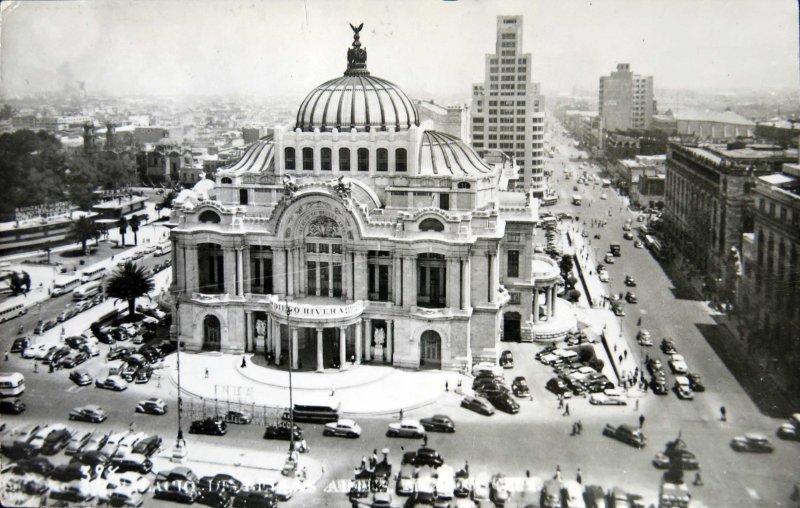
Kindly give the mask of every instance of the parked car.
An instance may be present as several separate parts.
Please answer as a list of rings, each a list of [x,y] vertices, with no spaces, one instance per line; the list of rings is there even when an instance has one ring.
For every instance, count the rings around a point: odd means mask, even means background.
[[[510,350],[506,350],[501,353],[499,365],[506,369],[514,368],[514,360],[512,352]]]
[[[637,285],[634,277],[630,275],[626,275],[624,281],[625,285],[630,287],[634,287]]]
[[[631,303],[629,304],[634,304],[638,303],[638,298],[636,294],[630,291],[627,291],[625,297],[626,302]]]
[[[485,399],[481,397],[477,397],[465,396],[461,402],[461,407],[468,409],[487,416],[493,415],[495,411],[494,407]]]
[[[233,494],[242,489],[243,485],[241,481],[230,475],[222,473],[219,473],[213,476],[205,476],[199,479],[196,486],[201,490],[207,490],[224,491]]]
[[[160,482],[167,482],[167,483],[175,481],[186,483],[190,483],[197,484],[198,478],[194,472],[190,468],[183,466],[177,466],[169,470],[164,470],[157,473],[155,480],[156,484]]]
[[[208,418],[193,421],[190,426],[189,432],[191,433],[213,435],[225,435],[227,431],[227,425],[222,419],[213,417],[206,417]]]
[[[408,419],[401,420],[403,421],[390,423],[386,433],[387,437],[399,437],[422,438],[426,435],[426,431],[419,421]]]
[[[124,489],[125,490],[114,490],[108,497],[108,501],[110,505],[115,507],[124,506],[138,507],[143,505],[144,501],[144,498],[142,494],[136,491]]]
[[[265,439],[291,440],[298,441],[302,440],[303,433],[301,428],[295,424],[292,428],[290,422],[282,421],[275,424],[267,425],[263,437]]]
[[[69,413],[69,419],[72,420],[84,421],[92,423],[101,423],[107,419],[107,414],[102,408],[96,405],[88,405],[75,408]]]
[[[676,459],[681,470],[696,470],[700,468],[699,463],[694,454],[688,450],[672,451],[671,453],[672,457]],[[663,452],[658,452],[652,462],[655,467],[659,469],[669,469],[672,465],[672,460],[669,455]]]
[[[131,471],[139,473],[143,475],[149,473],[152,469],[152,461],[145,455],[134,453],[127,453],[122,455],[113,457],[111,461],[113,467],[115,467],[117,472],[127,472]]]
[[[98,477],[99,473],[91,467],[76,461],[56,466],[50,474],[50,478],[59,482],[67,482],[78,481],[83,482],[93,480]]]
[[[11,470],[12,473],[18,475],[24,475],[28,473],[35,473],[45,477],[49,476],[56,466],[48,459],[44,457],[32,457],[26,459],[18,460],[13,466]]]
[[[161,398],[151,398],[139,401],[134,412],[155,415],[165,415],[168,411],[168,406]]]
[[[32,446],[38,447],[40,453],[46,455],[54,455],[66,447],[70,441],[72,434],[70,430],[64,425],[59,423],[55,423],[44,427],[31,442]]]
[[[247,413],[243,411],[235,410],[229,410],[224,416],[224,420],[226,423],[239,424],[250,424],[252,421],[252,417]]]
[[[436,414],[431,417],[420,419],[420,423],[426,431],[431,431],[451,433],[455,432],[455,425],[452,419],[448,416],[440,414]]]
[[[19,399],[2,399],[0,402],[0,414],[19,414],[25,411],[26,407],[25,403]]]
[[[97,431],[93,432],[86,444],[82,447],[81,453],[90,452],[96,452],[103,448],[108,440],[110,433],[108,432],[103,432]]]
[[[411,464],[417,466],[428,466],[436,468],[440,467],[444,462],[444,460],[440,454],[434,449],[426,447],[422,447],[415,451],[409,451],[404,453],[402,460],[402,464]]]
[[[22,353],[23,350],[31,345],[31,339],[28,337],[17,337],[13,342],[9,352],[12,353]]]
[[[87,487],[81,481],[73,481],[64,485],[57,485],[52,488],[50,492],[50,498],[54,500],[61,500],[73,503],[85,504],[92,500],[94,496]]]
[[[323,429],[323,436],[339,436],[351,438],[357,438],[361,435],[362,431],[361,427],[354,421],[350,419],[339,419],[338,421],[326,423]]]
[[[153,367],[149,366],[139,367],[136,371],[134,378],[134,382],[138,384],[143,384],[147,383],[151,379],[153,371]]]
[[[564,379],[555,377],[557,378],[552,378],[546,383],[545,388],[553,393],[557,395],[565,395],[567,394],[572,395],[571,390]]]
[[[512,382],[512,392],[515,396],[520,397],[530,397],[530,390],[525,377],[521,376],[516,376]]]
[[[668,395],[668,389],[666,384],[664,380],[654,377],[650,382],[650,387],[656,395]]]
[[[590,396],[589,400],[590,404],[595,405],[617,405],[615,406],[627,405],[627,401],[623,398],[619,396],[611,396],[605,393],[595,393]]]
[[[510,414],[515,414],[519,412],[520,407],[518,403],[506,393],[497,393],[487,397],[487,400],[497,409]]]
[[[70,439],[64,450],[66,455],[74,455],[81,452],[86,445],[94,434],[94,432],[90,431],[80,432],[78,431],[73,434]]]
[[[644,248],[644,244],[639,240],[635,240],[634,243],[634,247],[638,249],[642,249]]]
[[[784,423],[778,428],[776,433],[781,439],[794,440],[800,440],[800,413],[795,413]]]
[[[105,378],[100,378],[96,379],[95,383],[95,387],[107,389],[115,391],[121,391],[127,389],[128,384],[122,377],[118,376],[109,376]]]
[[[277,499],[272,489],[267,490],[240,490],[233,498],[232,508],[276,508],[278,505]]]
[[[623,234],[623,238],[626,240],[633,240],[634,238],[633,234],[630,232],[624,232]]]
[[[646,366],[649,372],[653,375],[657,372],[663,371],[663,364],[659,359],[655,358],[650,358],[647,362]]]
[[[774,447],[767,437],[762,434],[756,433],[748,433],[742,436],[737,436],[732,439],[730,445],[735,451],[742,452],[765,453],[771,453],[774,451]]]
[[[617,302],[613,302],[612,305],[612,310],[615,315],[620,317],[625,316],[625,312],[623,307],[621,303]]]
[[[108,353],[106,357],[108,361],[119,359],[124,359],[133,354],[132,348],[122,347],[115,347]]]
[[[64,356],[58,361],[58,365],[63,368],[70,369],[87,361],[89,356],[84,352],[80,351],[75,351]]]
[[[199,495],[194,482],[177,480],[175,481],[157,481],[154,491],[153,499],[162,499],[189,504],[193,504]]]
[[[158,451],[163,441],[161,437],[156,435],[150,435],[139,440],[132,446],[132,453],[139,454],[150,457]]]

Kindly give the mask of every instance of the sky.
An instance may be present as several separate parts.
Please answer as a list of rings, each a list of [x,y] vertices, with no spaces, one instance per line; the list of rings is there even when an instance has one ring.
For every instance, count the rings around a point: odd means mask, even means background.
[[[596,89],[599,76],[609,74],[619,62],[629,62],[634,73],[654,76],[656,88],[715,90],[800,88],[798,65],[798,0],[342,0],[132,0],[55,1],[3,1],[0,19],[0,97],[19,97],[43,91],[74,90],[84,87],[89,95],[194,94],[272,96],[302,96],[318,84],[341,75],[346,66],[346,51],[353,39],[349,23],[366,25],[360,37],[368,53],[368,67],[372,74],[394,82],[414,97],[470,96],[470,85],[484,80],[484,54],[494,52],[497,15],[524,15],[523,50],[533,55],[532,77],[548,90]]]

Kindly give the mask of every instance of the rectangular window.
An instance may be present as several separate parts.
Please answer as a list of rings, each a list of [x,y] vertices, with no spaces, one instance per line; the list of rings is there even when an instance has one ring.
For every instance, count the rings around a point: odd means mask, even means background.
[[[323,243],[319,244],[319,250],[318,252],[322,254],[326,254],[329,253],[329,244],[328,244]]]
[[[313,148],[307,147],[302,149],[303,165],[303,170],[313,170],[314,160],[313,152]]]
[[[328,171],[332,170],[332,153],[330,148],[321,148],[321,170]]]
[[[376,170],[383,172],[388,171],[388,149],[378,149],[376,154],[378,159],[376,161],[377,165]]]
[[[782,221],[786,221],[787,216],[787,212],[786,208],[782,207],[780,209],[780,220]]]
[[[439,195],[440,201],[440,208],[443,210],[449,210],[449,204],[450,198],[449,194],[441,194]]]
[[[307,293],[310,295],[317,295],[316,274],[316,262],[307,262]]]
[[[328,296],[329,288],[329,276],[330,264],[326,262],[319,263],[320,287],[319,296]]]
[[[358,171],[369,171],[369,150],[366,148],[359,148],[357,152],[358,158]]]
[[[519,250],[508,250],[507,253],[507,277],[519,277]]]
[[[317,251],[317,244],[313,243],[306,243],[307,253],[316,253]]]
[[[332,264],[332,269],[333,297],[342,297],[342,264]]]
[[[342,248],[341,244],[331,244],[331,253],[334,254],[341,254],[342,252]]]
[[[518,305],[521,303],[520,294],[521,293],[515,292],[509,292],[510,300],[509,304],[513,304]]]
[[[520,233],[508,233],[507,236],[507,241],[511,243],[519,243],[520,241]]]
[[[351,167],[350,166],[350,150],[347,148],[339,148],[339,171],[350,171]]]

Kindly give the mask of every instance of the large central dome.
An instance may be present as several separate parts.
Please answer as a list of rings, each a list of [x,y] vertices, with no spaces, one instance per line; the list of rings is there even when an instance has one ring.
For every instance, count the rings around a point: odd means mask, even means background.
[[[310,92],[302,102],[297,115],[295,128],[299,128],[304,131],[312,131],[317,128],[321,131],[330,131],[335,128],[341,131],[349,131],[353,129],[360,131],[393,129],[400,131],[419,124],[418,114],[414,105],[402,90],[391,82],[372,76],[366,68],[366,49],[361,47],[358,35],[363,25],[352,27],[355,32],[353,46],[348,49],[348,66],[343,76],[323,83]]]

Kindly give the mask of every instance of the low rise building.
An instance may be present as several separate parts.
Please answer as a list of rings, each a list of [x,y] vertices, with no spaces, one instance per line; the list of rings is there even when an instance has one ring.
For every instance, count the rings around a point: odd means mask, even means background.
[[[668,111],[662,115],[653,115],[653,128],[672,136],[686,137],[695,139],[699,141],[730,141],[740,138],[750,138],[754,136],[756,124],[751,121],[732,111],[703,111],[685,110],[675,113]]]
[[[616,184],[623,194],[629,194],[631,202],[640,207],[654,206],[655,204],[664,200],[666,177],[666,155],[644,156],[639,155],[633,158],[618,160],[609,165]]]
[[[421,121],[431,120],[435,129],[452,135],[457,137],[463,141],[469,143],[470,141],[469,129],[470,125],[469,114],[469,107],[462,104],[453,104],[446,106],[438,105],[432,100],[415,100],[414,102],[420,116]]]

